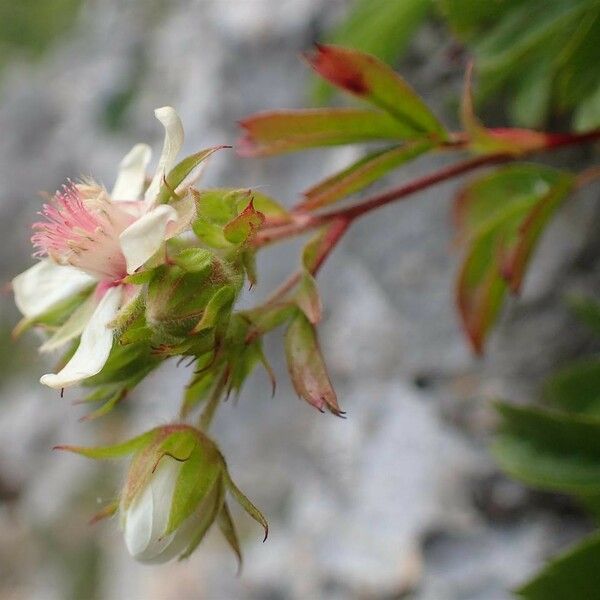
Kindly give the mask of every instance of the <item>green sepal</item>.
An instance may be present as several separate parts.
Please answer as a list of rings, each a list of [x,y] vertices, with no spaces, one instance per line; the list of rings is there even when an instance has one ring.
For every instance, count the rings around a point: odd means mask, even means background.
[[[183,419],[190,414],[197,406],[207,399],[215,381],[215,375],[213,371],[206,371],[195,377],[193,382],[186,389],[180,410],[180,415]]]
[[[253,203],[252,197],[245,208],[223,228],[223,233],[226,239],[231,243],[237,245],[245,244],[263,224],[265,220],[264,214],[256,210]]]
[[[173,495],[173,501],[165,535],[169,534],[176,530],[183,521],[193,513],[208,494],[224,469],[224,464],[221,455],[212,442],[198,431],[197,434],[200,441],[194,448],[182,464]]]
[[[73,295],[55,304],[49,309],[43,313],[34,317],[21,319],[12,331],[12,335],[15,339],[34,326],[40,326],[52,330],[56,329],[65,323],[76,309],[89,297],[92,290],[92,286],[82,292]]]
[[[139,271],[129,275],[125,277],[122,281],[126,284],[139,285],[143,285],[149,282],[152,278],[154,273],[154,269],[146,269],[148,270]]]
[[[222,477],[218,477],[209,493],[207,494],[203,503],[196,509],[202,513],[202,517],[201,521],[197,527],[196,532],[192,541],[184,553],[180,555],[179,560],[183,560],[189,557],[195,550],[201,542],[213,523],[215,522],[222,507],[225,497],[225,490]]]
[[[243,565],[243,559],[239,539],[232,516],[226,501],[224,501],[220,512],[217,518],[217,523],[221,532],[225,538],[228,544],[236,556],[238,564],[238,573],[240,573]]]
[[[176,189],[193,170],[200,164],[218,150],[230,147],[221,145],[206,149],[185,158],[172,169],[166,177],[162,184],[159,192],[154,203],[159,204],[166,203],[174,199],[178,199],[174,194]]]
[[[224,483],[226,488],[234,497],[239,504],[251,518],[252,518],[263,527],[265,533],[263,541],[267,539],[269,530],[268,522],[261,512],[236,485],[227,471],[224,471]]]
[[[296,305],[292,302],[284,302],[280,303],[271,304],[236,313],[251,324],[247,334],[247,340],[251,340],[273,330],[286,322],[294,316],[296,312]]]
[[[108,327],[115,330],[115,337],[119,338],[129,327],[133,325],[136,320],[143,315],[145,307],[145,295],[141,289],[118,311],[118,312],[113,320],[109,323]]]
[[[233,285],[224,286],[217,290],[207,303],[201,318],[197,325],[193,329],[191,333],[196,334],[204,330],[217,327],[222,321],[228,317],[236,297],[236,289]]]
[[[153,437],[157,434],[157,430],[153,429],[120,444],[98,447],[87,447],[68,445],[59,445],[52,448],[58,450],[63,450],[79,454],[92,459],[106,459],[119,458],[140,450],[142,448],[150,443]]]
[[[185,271],[192,273],[206,273],[210,272],[214,258],[214,256],[209,250],[198,248],[186,248],[173,257],[172,259],[175,264]]]

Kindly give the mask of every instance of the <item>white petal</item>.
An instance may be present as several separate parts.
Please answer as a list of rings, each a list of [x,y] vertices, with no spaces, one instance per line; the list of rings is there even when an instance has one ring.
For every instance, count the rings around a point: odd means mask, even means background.
[[[174,491],[181,467],[181,463],[165,455],[160,461],[148,485],[133,502],[126,512],[124,538],[129,553],[137,560],[144,562],[161,562],[160,557],[171,543],[176,534],[163,535],[168,525],[173,499]]]
[[[78,337],[82,332],[93,313],[97,303],[93,295],[92,295],[77,307],[61,327],[57,329],[54,333],[40,348],[40,352],[49,352],[58,349],[68,342]]]
[[[138,200],[143,192],[146,174],[146,170],[151,158],[151,150],[149,146],[145,144],[136,144],[122,160],[120,164],[117,178],[111,194],[112,199],[118,201],[129,201]]]
[[[122,251],[127,263],[127,272],[130,274],[134,272],[148,260],[160,249],[166,238],[168,222],[177,220],[178,216],[177,212],[173,207],[166,205],[160,205],[148,212],[123,231],[119,237]]]
[[[171,106],[166,106],[155,110],[155,116],[163,125],[165,129],[165,137],[163,146],[155,174],[150,185],[145,193],[145,201],[149,204],[153,202],[160,189],[164,177],[175,165],[175,160],[183,144],[184,134],[182,123],[175,110]]]
[[[40,315],[47,311],[56,304],[84,290],[95,282],[94,278],[84,272],[69,266],[61,266],[48,259],[39,262],[13,279],[12,284],[16,305],[25,317],[32,318]]]
[[[73,385],[100,372],[107,360],[113,343],[113,331],[107,327],[117,313],[122,298],[122,288],[118,286],[109,289],[101,299],[82,333],[80,343],[75,353],[62,370],[56,374],[47,374],[41,377],[40,382],[53,388],[59,389]]]

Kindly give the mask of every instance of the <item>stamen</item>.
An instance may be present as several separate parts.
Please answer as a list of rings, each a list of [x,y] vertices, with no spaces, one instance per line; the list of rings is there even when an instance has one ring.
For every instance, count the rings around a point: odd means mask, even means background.
[[[102,188],[87,184],[79,186],[69,180],[55,195],[51,202],[44,205],[40,215],[43,219],[33,225],[34,233],[31,239],[35,249],[34,256],[41,257],[48,256],[60,264],[75,266],[101,279],[118,280],[126,275],[126,262],[120,248],[119,237],[123,230],[134,221],[135,217],[123,210],[116,204],[112,202]]]

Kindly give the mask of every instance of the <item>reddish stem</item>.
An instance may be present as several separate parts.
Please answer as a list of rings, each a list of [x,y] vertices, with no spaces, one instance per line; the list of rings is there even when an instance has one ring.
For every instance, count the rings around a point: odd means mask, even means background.
[[[304,212],[300,210],[292,214],[293,221],[285,224],[267,222],[254,238],[253,245],[257,248],[274,242],[301,234],[318,227],[330,224],[330,228],[324,239],[323,251],[318,257],[314,271],[316,273],[355,219],[371,211],[398,200],[403,199],[425,189],[476,169],[515,160],[534,153],[551,151],[561,147],[582,144],[600,139],[600,128],[583,134],[561,133],[547,134],[545,146],[519,154],[499,153],[476,157],[451,165],[380,194],[371,197],[355,205],[317,215]],[[269,304],[283,298],[298,282],[301,274],[295,273],[276,290],[267,300]],[[457,149],[467,144],[463,134],[455,134],[450,145]],[[595,179],[598,175],[595,169],[588,177]]]

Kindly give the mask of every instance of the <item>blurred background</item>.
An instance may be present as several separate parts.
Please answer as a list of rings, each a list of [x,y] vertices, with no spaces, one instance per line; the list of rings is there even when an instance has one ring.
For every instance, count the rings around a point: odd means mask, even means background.
[[[453,282],[458,259],[451,244],[450,201],[456,186],[450,183],[364,219],[354,227],[319,276],[326,310],[320,337],[347,420],[321,415],[300,401],[287,385],[279,335],[267,339],[267,352],[280,376],[277,394],[271,399],[268,381],[258,372],[237,403],[223,406],[213,429],[236,480],[269,518],[272,534],[265,545],[255,524],[239,513],[246,564],[238,578],[234,559],[219,536],[211,534],[189,561],[154,567],[141,566],[128,558],[115,520],[89,527],[87,519],[116,494],[123,475],[123,463],[97,464],[78,457],[49,452],[55,443],[95,444],[172,420],[189,372],[166,363],[125,404],[101,420],[79,423],[89,408],[76,405],[77,390],[68,390],[64,398],[36,382],[52,364],[37,355],[33,332],[14,344],[9,333],[18,319],[7,281],[31,264],[30,225],[40,207],[40,192],[53,192],[69,177],[92,174],[110,187],[120,158],[137,141],[149,142],[158,152],[163,135],[151,111],[167,103],[177,108],[186,127],[185,151],[236,140],[236,120],[260,109],[307,106],[315,96],[314,83],[298,55],[320,39],[349,37],[393,62],[446,122],[453,127],[467,51],[428,1],[405,0],[403,16],[380,15],[370,34],[351,34],[357,23],[402,1],[377,1],[348,28],[353,2],[341,0],[0,0],[0,279],[2,283],[0,331],[0,599],[44,599],[345,599],[492,600],[510,598],[509,590],[535,571],[547,556],[584,533],[591,526],[567,498],[531,491],[501,475],[486,449],[495,424],[490,399],[526,401],[535,396],[540,381],[559,364],[589,348],[588,335],[564,306],[565,293],[592,292],[600,274],[597,190],[590,189],[565,206],[542,241],[521,298],[508,308],[483,360],[475,360],[460,333],[453,305]],[[221,153],[204,172],[206,185],[255,186],[290,205],[309,185],[359,156],[353,149],[343,148],[262,160],[241,160],[231,150]],[[255,303],[290,273],[297,258],[297,243],[264,252],[259,265],[260,285],[243,301]],[[502,95],[491,90],[486,113],[492,123],[545,121],[545,106],[527,98],[505,110]],[[585,165],[586,153],[574,149],[557,158],[561,164]],[[433,169],[433,160],[409,166],[396,181]]]

